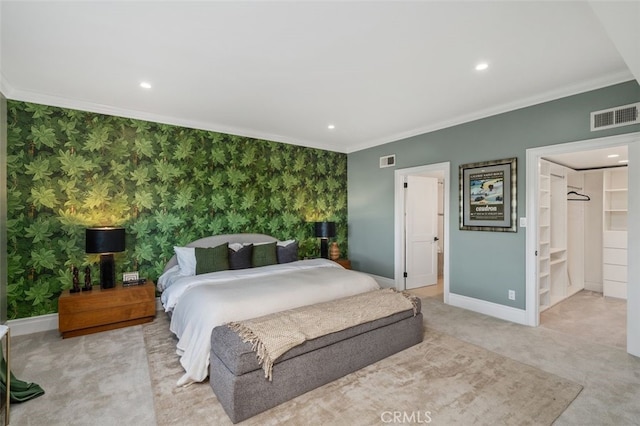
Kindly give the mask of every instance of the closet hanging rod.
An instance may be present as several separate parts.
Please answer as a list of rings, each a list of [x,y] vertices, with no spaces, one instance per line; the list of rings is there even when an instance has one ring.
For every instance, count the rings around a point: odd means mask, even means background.
[[[567,185],[567,188],[570,188],[576,190],[581,190],[584,188],[580,187],[579,187],[571,185]]]
[[[552,173],[550,173],[551,176],[563,179],[565,179],[565,176],[559,175]]]
[[[575,191],[571,191],[567,193],[568,196],[571,195],[578,197],[583,197],[581,198],[567,198],[567,201],[589,201],[591,200],[589,196],[584,194],[579,193]]]

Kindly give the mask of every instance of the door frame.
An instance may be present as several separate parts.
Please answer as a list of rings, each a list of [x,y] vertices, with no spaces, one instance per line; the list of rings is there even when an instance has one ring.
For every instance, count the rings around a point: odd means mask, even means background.
[[[576,152],[626,145],[629,150],[629,209],[630,217],[637,217],[637,213],[633,207],[635,192],[639,190],[633,179],[639,162],[633,159],[640,150],[640,132],[625,134],[534,148],[526,149],[526,216],[527,220],[526,235],[526,258],[525,262],[526,280],[526,312],[525,316],[527,325],[538,326],[540,317],[539,306],[536,251],[538,242],[538,211],[539,171],[538,162],[543,156]],[[632,324],[633,320],[639,315],[640,299],[640,294],[636,288],[637,284],[630,280],[628,286],[627,313],[627,352],[640,357],[640,328]],[[637,237],[638,231],[629,220],[629,258],[637,258],[639,253],[632,242]]]
[[[405,177],[411,175],[438,177],[442,174],[443,182],[443,226],[444,230],[443,271],[444,303],[448,303],[449,297],[449,255],[450,237],[449,233],[450,223],[450,162],[439,163],[394,170],[394,177],[394,276],[395,288],[398,290],[404,290],[405,241],[404,230],[405,223],[404,218],[404,185]]]

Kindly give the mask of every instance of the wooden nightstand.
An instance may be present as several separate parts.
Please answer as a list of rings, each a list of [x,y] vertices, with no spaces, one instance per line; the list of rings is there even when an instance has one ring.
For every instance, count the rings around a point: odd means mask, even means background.
[[[342,266],[346,269],[351,269],[351,264],[350,260],[346,259],[336,259],[338,260],[334,260],[334,261]]]
[[[134,325],[153,321],[156,312],[155,287],[153,281],[149,280],[144,285],[124,287],[120,284],[110,289],[102,289],[98,286],[94,286],[92,291],[85,291],[77,293],[71,293],[66,289],[58,299],[58,310],[59,330],[63,338],[72,337]]]

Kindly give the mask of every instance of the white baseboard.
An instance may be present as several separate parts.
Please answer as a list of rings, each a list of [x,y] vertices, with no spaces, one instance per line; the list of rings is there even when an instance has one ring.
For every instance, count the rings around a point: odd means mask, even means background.
[[[58,330],[58,313],[50,314],[18,319],[7,321],[7,326],[10,328],[12,336],[17,336],[30,334],[34,333],[54,330]],[[156,299],[156,311],[164,311],[159,296]]]
[[[18,319],[7,321],[7,326],[10,328],[12,337],[30,334],[40,332],[54,330],[58,329],[58,313],[50,314]]]
[[[480,313],[508,321],[524,325],[528,325],[525,310],[515,308],[499,304],[452,293],[449,293],[449,304],[453,306],[458,307]]]
[[[395,281],[392,279],[372,274],[367,274],[369,275],[376,280],[377,283],[383,288],[395,288]]]

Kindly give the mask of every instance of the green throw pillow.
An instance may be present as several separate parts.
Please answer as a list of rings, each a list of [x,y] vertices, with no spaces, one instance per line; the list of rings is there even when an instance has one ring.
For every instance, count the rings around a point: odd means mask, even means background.
[[[201,274],[226,270],[229,270],[228,249],[228,243],[227,243],[211,248],[203,248],[197,247],[195,248],[196,268],[196,275]]]
[[[252,253],[252,266],[255,267],[265,266],[275,264],[277,263],[276,242],[271,243],[254,245]]]

